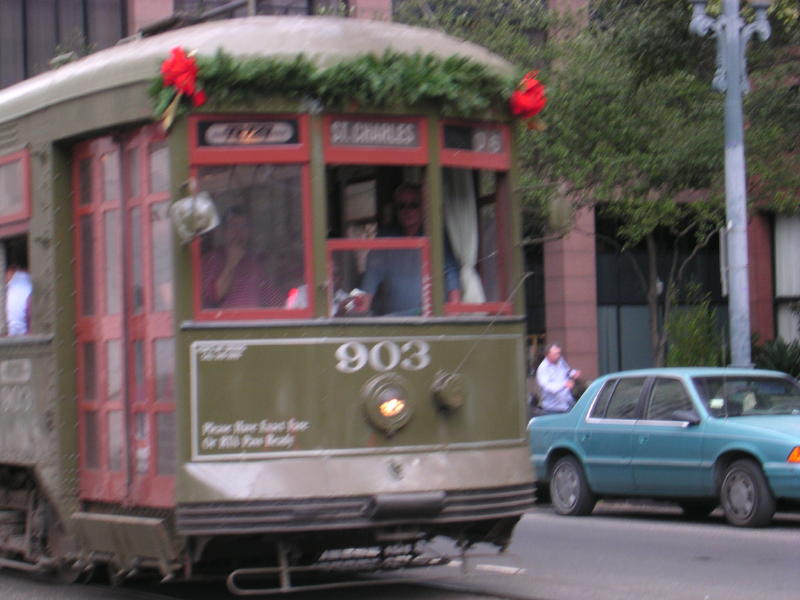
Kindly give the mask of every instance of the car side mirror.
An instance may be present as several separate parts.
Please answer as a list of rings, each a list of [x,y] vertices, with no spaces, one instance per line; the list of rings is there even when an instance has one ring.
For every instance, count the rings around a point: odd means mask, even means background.
[[[694,410],[677,410],[672,413],[673,420],[675,420],[688,422],[690,426],[699,424],[701,420],[699,414]]]

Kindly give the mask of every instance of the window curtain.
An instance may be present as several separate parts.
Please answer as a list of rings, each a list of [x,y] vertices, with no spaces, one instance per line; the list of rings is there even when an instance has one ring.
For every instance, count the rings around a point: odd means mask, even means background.
[[[454,254],[460,266],[459,276],[462,293],[462,303],[482,303],[487,301],[481,279],[475,268],[477,259],[479,240],[476,195],[471,171],[466,169],[444,168],[443,173],[444,213],[445,228]]]

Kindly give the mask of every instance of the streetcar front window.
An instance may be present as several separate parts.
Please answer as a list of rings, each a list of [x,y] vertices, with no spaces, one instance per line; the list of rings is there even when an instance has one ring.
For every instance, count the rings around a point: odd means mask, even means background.
[[[449,300],[465,304],[479,304],[501,302],[505,300],[501,255],[498,240],[498,212],[497,207],[498,175],[491,171],[455,168],[443,168],[443,205],[445,257],[450,256],[458,267],[459,283],[462,290],[460,297]]]
[[[301,182],[301,167],[297,165],[249,164],[228,165],[198,168],[198,186],[213,197],[222,220],[221,225],[202,237],[200,258],[201,304],[202,309],[265,309],[306,308],[308,301],[306,292]]]
[[[429,207],[423,185],[424,171],[420,168],[379,165],[349,165],[330,168],[328,172],[329,190],[329,294],[329,315],[334,316],[382,316],[403,317],[428,315],[431,311],[429,239],[427,229]]]
[[[506,314],[513,311],[515,286],[511,276],[514,268],[508,233],[513,225],[510,220],[508,171],[511,164],[510,132],[506,126],[488,122],[444,121],[440,131],[442,174],[443,240],[445,256],[451,254],[458,267],[459,295],[448,295],[444,311],[449,314]]]

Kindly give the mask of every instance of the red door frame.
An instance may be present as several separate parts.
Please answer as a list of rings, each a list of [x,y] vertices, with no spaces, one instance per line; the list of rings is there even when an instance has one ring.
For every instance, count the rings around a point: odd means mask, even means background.
[[[123,365],[108,366],[108,344],[113,341],[121,344],[123,331],[122,314],[109,314],[106,277],[107,273],[104,230],[105,216],[113,211],[121,212],[121,187],[116,190],[119,198],[106,201],[101,168],[104,160],[119,160],[119,146],[108,136],[79,144],[73,151],[73,210],[75,227],[76,331],[78,346],[78,381],[80,492],[82,498],[103,501],[123,500],[125,493],[125,459],[127,451],[123,434],[121,455],[115,458],[121,468],[112,470],[109,449],[110,440],[108,419],[111,413],[124,411],[125,385],[120,385],[120,398],[112,401],[108,394],[111,372],[119,373]],[[80,167],[84,160],[89,160],[89,198],[82,196]],[[84,249],[82,224],[91,222],[91,249]],[[97,435],[96,443],[97,457],[91,457],[88,437],[93,433]],[[94,261],[90,268],[90,280],[84,279],[83,258]],[[94,350],[93,371],[87,363],[87,349],[91,343]],[[89,429],[89,414],[95,417],[95,431]],[[95,399],[85,397],[88,390],[95,390]],[[95,381],[86,380],[93,375]]]
[[[155,344],[158,340],[173,340],[173,307],[158,312],[155,300],[157,291],[155,287],[153,230],[156,217],[165,218],[170,196],[169,189],[155,191],[151,180],[150,153],[152,146],[166,141],[161,129],[156,126],[149,126],[142,129],[125,143],[125,152],[135,152],[138,157],[138,196],[132,196],[132,182],[126,180],[125,190],[128,233],[128,240],[133,236],[131,211],[138,207],[141,221],[139,246],[141,250],[142,290],[144,310],[140,313],[128,315],[128,341],[127,380],[132,384],[129,388],[137,393],[139,384],[144,383],[144,394],[129,399],[128,407],[129,421],[128,433],[132,479],[131,500],[137,504],[166,507],[174,505],[175,473],[158,473],[159,440],[157,423],[159,415],[175,412],[175,385],[174,364],[171,373],[170,397],[158,398],[156,383],[157,376]],[[136,343],[143,343],[143,382],[136,382]],[[133,247],[130,243],[126,249],[125,263],[127,272],[133,273]],[[135,289],[132,285],[126,286],[127,306],[133,306]],[[137,425],[144,418],[145,427],[144,436],[140,436]],[[146,462],[146,473],[138,473],[142,457]]]
[[[75,226],[76,330],[78,345],[78,388],[80,497],[85,500],[162,507],[174,506],[174,473],[157,473],[158,448],[157,415],[175,411],[175,397],[158,400],[155,396],[155,359],[153,346],[156,339],[173,339],[173,319],[171,310],[158,312],[154,311],[152,227],[151,211],[161,203],[165,210],[170,191],[151,192],[149,150],[152,144],[164,141],[157,127],[149,125],[120,140],[107,136],[78,144],[73,151],[73,205]],[[143,312],[133,315],[134,299],[132,233],[132,216],[137,209],[140,218],[139,243],[141,254]],[[109,415],[120,411],[122,421],[120,468],[111,470]],[[107,276],[115,268],[120,274],[122,300],[119,312],[109,316],[106,290]],[[104,160],[118,160],[118,179],[107,182],[118,187],[111,199],[107,199],[103,189],[102,164]],[[97,464],[90,467],[88,417],[90,413],[96,414]],[[91,198],[83,198],[80,168],[83,160],[90,160]],[[87,253],[83,247],[81,224],[87,218],[92,225],[92,246]],[[111,210],[118,213],[116,236],[105,235],[105,217]],[[143,382],[136,382],[136,343],[143,343]],[[112,340],[120,344],[119,365],[109,365],[107,346]],[[108,398],[109,380],[114,377],[120,386],[119,398]],[[117,265],[107,265],[106,243],[114,243]],[[85,350],[87,344],[94,344],[94,371],[90,371]],[[92,260],[91,281],[84,281],[83,258]],[[82,314],[88,294],[92,294],[93,314]],[[137,437],[136,423],[143,418],[145,437]],[[146,459],[146,471],[139,474],[137,456]],[[86,398],[86,392],[95,390],[96,399]],[[143,394],[136,397],[138,383],[143,384]],[[137,165],[136,173],[129,173],[131,164]],[[135,155],[137,159],[133,164],[128,160]],[[94,374],[93,383],[86,379]],[[135,186],[131,176],[138,178]]]

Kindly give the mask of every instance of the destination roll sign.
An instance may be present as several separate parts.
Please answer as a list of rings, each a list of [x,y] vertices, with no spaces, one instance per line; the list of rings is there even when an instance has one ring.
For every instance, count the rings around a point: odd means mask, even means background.
[[[444,129],[444,147],[450,149],[459,150],[463,150],[493,154],[501,154],[504,150],[503,137],[499,130],[492,128],[476,126],[462,125],[446,125]]]
[[[295,119],[283,119],[281,120],[247,121],[202,121],[198,123],[198,137],[201,146],[209,147],[228,146],[243,146],[297,144],[298,140],[298,127]]]
[[[418,123],[414,122],[392,121],[384,121],[339,119],[331,121],[329,132],[330,144],[334,146],[342,146],[359,147],[376,146],[394,148],[410,148],[419,146],[419,138]]]

